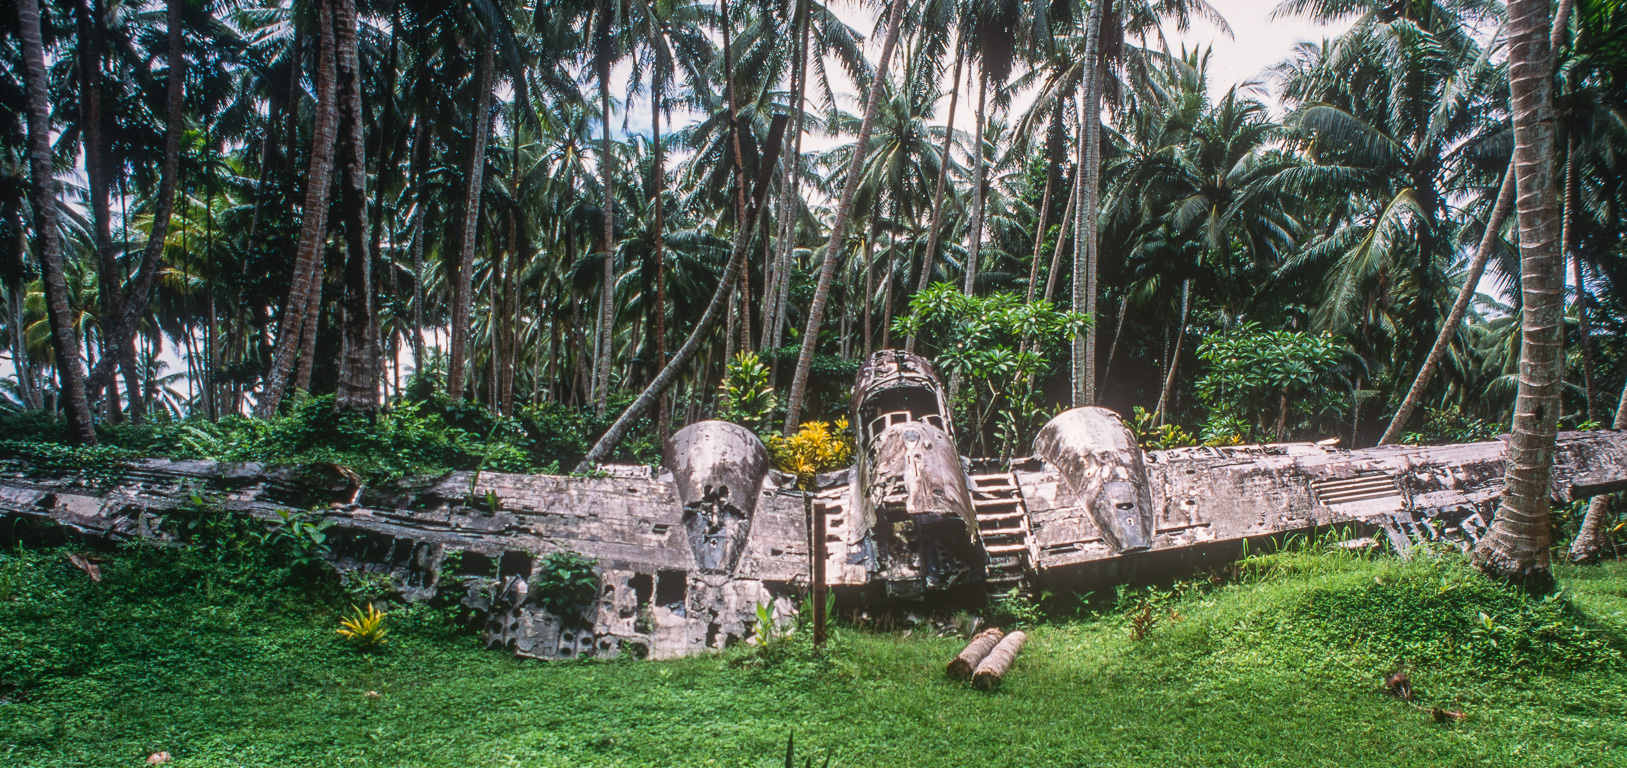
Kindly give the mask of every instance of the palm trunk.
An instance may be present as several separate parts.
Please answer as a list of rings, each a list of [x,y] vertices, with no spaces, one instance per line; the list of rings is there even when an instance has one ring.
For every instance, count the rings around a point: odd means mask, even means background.
[[[336,49],[337,99],[343,118],[343,141],[340,147],[342,222],[346,247],[341,328],[341,354],[335,401],[336,410],[369,413],[377,412],[379,379],[378,347],[374,338],[370,223],[366,185],[366,169],[360,77],[357,49],[357,18],[354,0],[332,0],[333,37]]]
[[[1082,118],[1084,184],[1076,224],[1079,240],[1073,278],[1073,309],[1094,315],[1096,308],[1096,291],[1098,264],[1097,213],[1099,206],[1100,164],[1100,106],[1103,72],[1100,41],[1103,15],[1110,0],[1092,3],[1087,29],[1085,59],[1088,68]],[[1096,386],[1096,333],[1095,324],[1091,323],[1073,338],[1073,406],[1092,405]]]
[[[110,331],[122,314],[120,303],[122,282],[111,239],[110,185],[109,172],[111,163],[103,133],[101,54],[103,44],[101,8],[92,8],[89,0],[79,0],[74,5],[78,40],[77,62],[80,90],[80,139],[84,153],[92,222],[92,243],[95,250],[101,311],[101,358],[119,366],[123,372],[133,414],[139,413],[141,398],[138,369],[133,354],[126,355],[126,349]],[[119,404],[116,395],[106,402],[110,418],[119,419]]]
[[[873,128],[889,60],[896,43],[906,5],[905,0],[893,0],[889,14],[888,27],[856,141],[854,154],[848,170],[845,185],[834,216],[831,235],[826,247],[825,258],[809,309],[797,365],[788,399],[785,429],[788,435],[797,427],[824,313],[835,271],[847,233],[847,228],[865,157],[864,151]]]
[[[1563,293],[1563,255],[1559,251],[1558,185],[1553,175],[1555,148],[1547,0],[1513,0],[1509,3],[1510,77],[1521,257],[1522,329],[1520,375],[1501,503],[1486,536],[1476,545],[1475,562],[1489,575],[1517,582],[1535,591],[1545,591],[1554,583],[1548,563],[1550,483],[1558,415]]]
[[[809,26],[808,19],[808,0],[798,0],[796,22],[798,40],[796,52],[797,65],[793,73],[793,90],[797,102],[794,126],[796,137],[780,209],[781,223],[779,240],[776,245],[774,280],[769,287],[769,302],[764,312],[763,337],[761,347],[776,350],[781,344],[788,303],[788,295],[797,222],[797,205],[800,200],[801,158],[801,141],[803,132]],[[778,376],[778,357],[772,363],[771,381]]]
[[[576,472],[584,472],[605,461],[638,419],[642,417],[674,383],[714,329],[734,288],[734,282],[749,245],[751,230],[766,191],[768,179],[777,160],[787,120],[786,116],[775,116],[763,153],[762,164],[743,226],[737,227],[731,245],[731,254],[718,286],[702,315],[689,335],[668,363],[649,385],[621,414],[576,467]]]
[[[720,17],[723,48],[725,88],[728,114],[727,122],[735,170],[736,203],[735,216],[736,226],[742,226],[747,196],[745,169],[741,146],[732,52],[732,29],[728,0],[719,0]],[[749,258],[740,265],[741,273],[737,293],[739,342],[741,351],[751,351],[750,316],[750,289]]]
[[[309,393],[310,390],[316,351],[316,340],[320,326],[320,317],[326,270],[325,258],[319,258],[312,286],[307,296],[304,319],[302,323],[302,333],[299,340],[298,364],[295,372],[294,387],[295,391]]]
[[[934,192],[933,209],[927,244],[922,257],[921,271],[917,280],[916,293],[923,292],[929,287],[941,230],[943,207],[949,169],[952,163],[950,155],[952,143],[954,118],[960,90],[961,71],[963,59],[957,46],[952,77],[952,91],[940,156],[940,170]],[[914,352],[916,338],[913,333],[906,337],[906,351]]]
[[[487,40],[481,44],[481,59],[475,86],[477,103],[474,112],[469,162],[466,173],[462,217],[462,234],[453,281],[450,314],[447,393],[453,400],[464,397],[472,305],[472,282],[486,155],[490,126],[490,106],[494,64],[493,41]]]
[[[1110,344],[1109,353],[1103,367],[1100,386],[1096,394],[1099,402],[1101,389],[1105,388],[1107,377],[1110,372],[1112,363],[1116,355],[1116,350],[1122,334],[1127,307],[1128,293],[1121,297],[1113,338]]]
[[[60,380],[60,398],[67,416],[70,440],[76,444],[93,445],[97,442],[85,389],[79,349],[74,333],[56,221],[56,183],[53,173],[49,119],[48,72],[46,68],[41,35],[39,6],[35,0],[18,0],[19,37],[22,45],[27,97],[31,196],[37,250],[42,269],[48,316]]]
[[[307,320],[316,304],[311,294],[320,295],[326,238],[330,188],[334,160],[337,129],[336,80],[336,51],[328,35],[318,40],[319,66],[316,79],[317,101],[312,133],[312,147],[307,175],[301,228],[288,298],[281,318],[272,365],[256,410],[260,418],[271,418],[277,414],[296,357],[304,345],[303,339],[308,334],[314,339],[315,327],[307,328]],[[327,3],[318,3],[319,27],[325,29],[331,25]]]
[[[964,270],[963,291],[968,297],[975,292],[983,235],[986,199],[987,164],[985,158],[984,135],[986,128],[986,96],[989,85],[986,74],[980,71],[978,83],[978,100],[975,115],[973,194],[973,212],[970,227],[970,247]]]
[[[1580,197],[1577,156],[1579,143],[1573,134],[1567,141],[1563,199],[1561,249],[1568,259],[1573,272],[1575,291],[1574,305],[1577,317],[1580,348],[1582,359],[1586,419],[1591,422],[1597,422],[1595,398],[1590,319],[1588,313],[1590,298],[1585,286],[1582,260],[1577,248],[1575,229],[1576,208]]]
[[[594,380],[594,402],[596,414],[601,417],[607,413],[614,342],[615,298],[615,205],[612,172],[609,82],[610,72],[609,52],[601,52],[598,58],[603,132],[600,162],[604,197],[603,204],[603,255],[600,312],[598,335],[598,356]]]
[[[664,161],[660,125],[660,83],[652,82],[651,95],[652,139],[652,180],[654,235],[653,258],[655,262],[655,304],[652,322],[656,354],[656,366],[658,370],[665,368],[668,356],[666,318],[666,284],[664,242]],[[658,400],[657,436],[663,446],[670,432],[670,403],[668,397],[664,392]]]
[[[1172,391],[1188,320],[1190,304],[1190,279],[1183,280],[1180,320],[1169,364],[1154,414],[1154,421],[1158,426],[1163,426],[1165,409]]]
[[[874,242],[877,236],[877,216],[872,214],[868,235],[865,241],[862,265],[864,272],[863,290],[864,289],[862,326],[863,340],[862,346],[866,359],[873,352],[873,312],[874,296],[876,289],[875,272],[873,264]]]

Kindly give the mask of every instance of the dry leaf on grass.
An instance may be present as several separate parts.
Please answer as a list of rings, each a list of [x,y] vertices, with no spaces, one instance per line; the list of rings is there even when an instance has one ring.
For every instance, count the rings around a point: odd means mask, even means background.
[[[91,581],[99,583],[101,580],[101,576],[98,565],[85,556],[80,555],[73,553],[66,553],[66,556],[72,564],[84,572],[90,577]]]

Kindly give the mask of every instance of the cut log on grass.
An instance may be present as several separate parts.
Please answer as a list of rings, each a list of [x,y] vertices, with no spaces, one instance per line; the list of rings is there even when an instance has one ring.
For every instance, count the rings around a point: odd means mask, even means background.
[[[979,664],[1005,636],[999,628],[991,628],[976,635],[966,647],[947,665],[947,673],[952,677],[959,679],[970,679]]]
[[[973,686],[980,690],[988,690],[997,686],[1011,667],[1017,654],[1021,649],[1026,639],[1025,632],[1015,631],[1003,638],[988,655],[979,663],[973,676]]]

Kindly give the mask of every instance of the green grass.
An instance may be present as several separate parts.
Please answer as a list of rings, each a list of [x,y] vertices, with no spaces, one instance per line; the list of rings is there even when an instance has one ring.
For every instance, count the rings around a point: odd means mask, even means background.
[[[1255,560],[1234,583],[1125,599],[1126,609],[1038,625],[1005,686],[986,695],[944,678],[942,666],[961,646],[956,639],[841,629],[824,659],[793,646],[775,663],[761,663],[749,649],[681,661],[544,663],[516,660],[449,629],[433,611],[394,613],[386,650],[371,655],[347,648],[334,632],[347,601],[290,586],[275,572],[232,570],[189,552],[143,551],[110,555],[96,585],[54,550],[0,556],[0,759],[6,766],[135,766],[160,749],[174,754],[176,766],[780,766],[787,736],[795,732],[799,756],[834,754],[833,766],[1286,766],[1627,765],[1627,563],[1561,571],[1565,596],[1541,602],[1492,586],[1452,559],[1413,563],[1300,553]],[[1446,725],[1382,692],[1381,677],[1403,666],[1414,680],[1420,704],[1464,711],[1468,720]],[[1128,618],[1150,602],[1159,621],[1145,640],[1131,640]]]

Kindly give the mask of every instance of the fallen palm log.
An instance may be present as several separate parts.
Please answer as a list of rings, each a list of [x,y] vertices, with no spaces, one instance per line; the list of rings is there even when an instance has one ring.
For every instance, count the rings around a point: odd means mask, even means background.
[[[973,675],[973,686],[980,690],[989,690],[998,685],[1011,667],[1017,654],[1021,649],[1026,639],[1025,632],[1015,631],[1003,638],[978,665]]]
[[[1003,631],[998,628],[991,628],[976,635],[971,641],[947,666],[947,673],[952,677],[959,679],[970,679],[979,663],[991,652],[1004,636]]]

